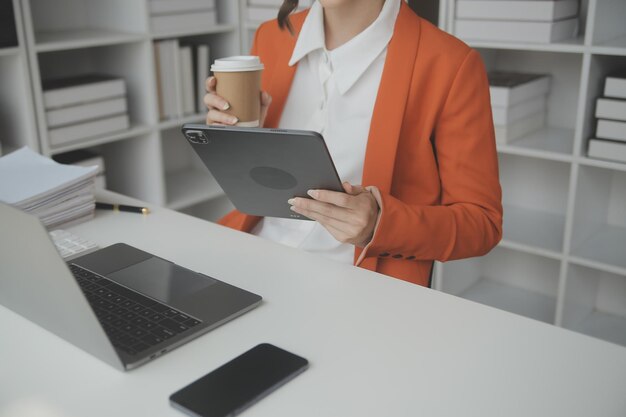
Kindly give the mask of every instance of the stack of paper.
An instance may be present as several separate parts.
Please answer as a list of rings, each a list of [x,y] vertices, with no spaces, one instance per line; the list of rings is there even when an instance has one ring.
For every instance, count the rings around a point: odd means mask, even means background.
[[[283,4],[283,0],[248,0],[247,13],[247,18],[248,24],[252,27],[258,26],[260,23],[277,18],[279,8]],[[312,4],[312,0],[300,0],[299,5],[297,10],[301,10],[307,8]]]
[[[196,44],[180,45],[178,39],[155,42],[154,47],[155,64],[160,118],[165,119],[177,118],[187,115],[205,112],[206,108],[203,101],[206,90],[205,82],[209,74],[210,50],[207,44]]]
[[[94,192],[94,180],[97,173],[97,167],[83,167],[59,164],[24,147],[14,152],[0,158],[0,200],[37,216],[47,228],[55,228],[70,222],[76,222],[93,217],[95,205]]]
[[[126,89],[125,81],[121,78],[92,74],[59,79],[43,80],[43,100],[46,114],[49,142],[52,147],[128,129],[129,125],[129,119],[127,110]]]
[[[159,35],[183,33],[191,31],[199,31],[208,30],[217,24],[217,16],[215,0],[150,0],[148,3],[150,14],[150,23],[152,32]]]
[[[547,95],[549,91],[550,79],[548,75],[518,73],[512,72],[494,71],[488,73],[493,117],[497,143],[508,143],[522,137],[529,135],[544,126],[547,103]]]
[[[456,4],[454,28],[455,35],[463,39],[486,41],[499,41],[545,43],[555,42],[574,37],[578,34],[579,21],[577,16],[579,4],[579,0],[458,0]]]
[[[595,115],[597,118],[596,138],[590,139],[589,143],[588,156],[590,157],[622,162],[626,162],[626,72],[609,75],[606,79],[604,93],[604,97],[598,98],[596,104],[596,111]]]

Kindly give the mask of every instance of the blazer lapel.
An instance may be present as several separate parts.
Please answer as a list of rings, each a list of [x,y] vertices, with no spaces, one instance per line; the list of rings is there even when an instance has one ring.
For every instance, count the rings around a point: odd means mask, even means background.
[[[396,22],[393,36],[387,48],[387,54],[373,112],[366,151],[362,184],[377,186],[382,193],[390,193],[394,168],[396,152],[403,121],[419,43],[420,28],[419,21],[403,0]],[[359,264],[364,268],[375,269],[377,260],[373,258],[367,258]],[[363,249],[356,247],[355,256],[355,264]]]

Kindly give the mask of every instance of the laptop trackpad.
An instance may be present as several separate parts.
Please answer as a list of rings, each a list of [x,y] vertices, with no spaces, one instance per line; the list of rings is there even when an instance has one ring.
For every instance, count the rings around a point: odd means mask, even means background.
[[[156,257],[154,257],[113,273],[105,275],[110,279],[146,295],[150,296],[167,304],[171,304],[176,301],[181,301],[185,298],[215,283],[217,281]]]

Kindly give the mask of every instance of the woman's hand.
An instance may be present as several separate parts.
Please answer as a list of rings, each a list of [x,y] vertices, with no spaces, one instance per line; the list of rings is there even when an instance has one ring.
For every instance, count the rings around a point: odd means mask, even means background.
[[[376,225],[379,209],[378,203],[372,193],[360,186],[354,186],[344,181],[343,186],[346,193],[323,190],[311,190],[307,193],[314,199],[300,198],[296,197],[288,201],[291,205],[291,210],[317,221],[323,226],[340,242],[352,244],[356,246],[363,247],[367,245],[371,239]]]
[[[212,124],[235,125],[239,120],[234,116],[224,112],[230,108],[230,104],[223,98],[216,94],[216,87],[217,81],[215,77],[209,77],[206,81],[206,89],[207,93],[204,97],[204,102],[208,110],[206,118],[206,124],[210,125]],[[272,100],[270,95],[266,92],[261,92],[260,100],[261,104],[260,126],[263,126],[267,114],[267,110]]]

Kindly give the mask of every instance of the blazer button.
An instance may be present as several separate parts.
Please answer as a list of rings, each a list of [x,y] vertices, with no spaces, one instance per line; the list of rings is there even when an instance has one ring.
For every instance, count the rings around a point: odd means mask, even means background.
[[[416,259],[416,257],[411,255],[411,256],[406,257],[407,260],[412,260]]]
[[[399,254],[396,254],[391,257],[397,259],[403,258],[403,255]]]
[[[380,253],[379,256],[380,257],[388,257],[390,254],[386,252],[382,252],[384,253]]]

